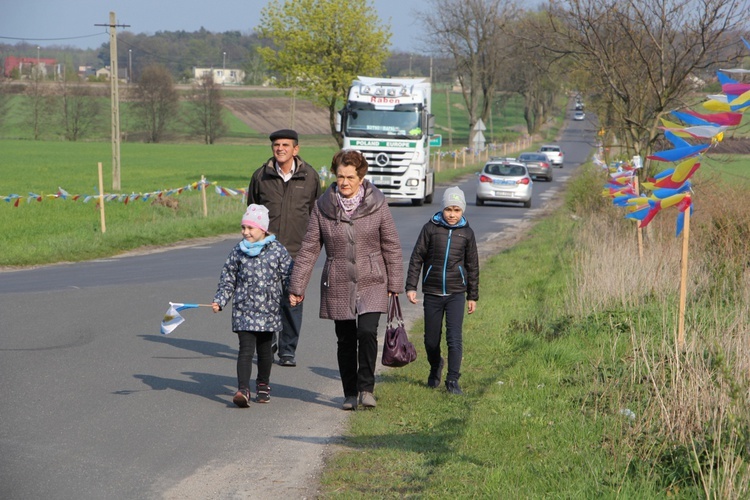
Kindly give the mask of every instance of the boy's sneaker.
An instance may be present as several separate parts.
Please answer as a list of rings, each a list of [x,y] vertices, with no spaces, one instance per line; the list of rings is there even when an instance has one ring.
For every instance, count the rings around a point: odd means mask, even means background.
[[[454,380],[446,380],[445,384],[447,392],[454,395],[463,395],[463,393],[459,386],[458,381]]]
[[[428,387],[432,388],[436,388],[440,386],[443,368],[444,368],[444,359],[441,357],[438,366],[436,370],[431,369],[430,372],[427,383]]]
[[[233,398],[233,403],[237,406],[241,408],[245,408],[249,407],[250,393],[248,389],[245,388],[238,390],[235,394]]]
[[[271,387],[266,384],[258,384],[257,388],[256,403],[270,403],[270,393]]]

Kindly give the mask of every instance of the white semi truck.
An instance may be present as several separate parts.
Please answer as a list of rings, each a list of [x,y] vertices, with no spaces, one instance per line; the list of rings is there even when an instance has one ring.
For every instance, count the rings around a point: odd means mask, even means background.
[[[430,163],[430,140],[434,125],[434,117],[431,113],[431,84],[428,78],[379,78],[358,76],[350,88],[345,106],[337,116],[337,130],[343,134],[343,147],[357,150],[363,153],[369,164],[368,178],[390,199],[409,200],[416,206],[432,203],[434,191],[434,171]]]

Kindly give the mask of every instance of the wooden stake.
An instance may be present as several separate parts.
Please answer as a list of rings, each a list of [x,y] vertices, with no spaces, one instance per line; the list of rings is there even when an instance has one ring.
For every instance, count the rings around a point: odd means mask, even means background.
[[[201,180],[202,203],[203,209],[203,214],[205,218],[208,215],[207,210],[206,187],[205,180],[205,176],[202,175]]]
[[[685,215],[683,231],[683,242],[681,264],[681,276],[679,306],[678,331],[677,346],[680,351],[685,350],[685,321],[686,299],[686,291],[689,241],[690,215],[691,208],[689,206],[685,211]]]
[[[643,263],[643,231],[640,226],[640,222],[636,224],[637,230],[638,249],[639,255],[639,261]],[[634,177],[634,187],[635,195],[639,197],[639,183],[637,173]]]
[[[102,170],[102,164],[100,161],[98,164],[98,169],[99,191],[100,193],[99,198],[100,218],[101,232],[104,233],[106,232],[105,213],[104,202],[103,175]]]

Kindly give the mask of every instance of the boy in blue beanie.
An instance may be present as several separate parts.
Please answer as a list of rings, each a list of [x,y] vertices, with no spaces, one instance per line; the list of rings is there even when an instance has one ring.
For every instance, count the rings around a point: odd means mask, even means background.
[[[408,300],[413,304],[417,303],[417,287],[421,273],[422,290],[424,297],[424,344],[430,368],[427,385],[433,389],[440,386],[444,360],[441,356],[441,342],[443,322],[445,317],[446,339],[448,350],[448,371],[445,384],[448,393],[458,395],[463,394],[458,383],[462,359],[462,329],[465,306],[469,315],[475,311],[478,298],[479,270],[478,254],[475,236],[464,215],[466,204],[464,193],[457,187],[449,187],[443,195],[443,210],[435,214],[423,227],[415,245],[410,259],[405,289]]]

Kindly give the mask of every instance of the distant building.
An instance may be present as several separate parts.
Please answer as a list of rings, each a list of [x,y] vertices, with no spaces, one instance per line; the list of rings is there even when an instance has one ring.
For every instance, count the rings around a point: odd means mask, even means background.
[[[229,68],[225,69],[203,68],[194,67],[194,77],[195,81],[200,80],[203,76],[212,74],[215,83],[221,85],[241,85],[245,78],[245,72],[240,69],[235,69]]]
[[[7,56],[4,61],[4,71],[3,73],[5,77],[10,77],[12,72],[17,69],[19,74],[27,76],[38,70],[41,74],[45,78],[50,74],[54,74],[58,76],[62,75],[62,67],[55,59],[45,58],[21,57]]]
[[[79,66],[78,69],[78,73],[79,77],[83,79],[87,79],[90,76],[95,76],[95,71],[92,65],[86,65],[84,66]]]

